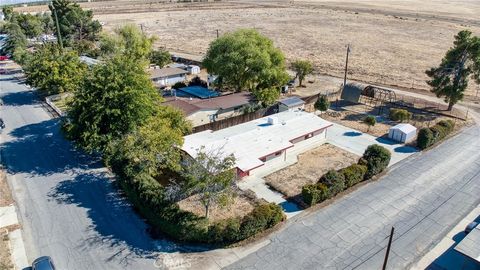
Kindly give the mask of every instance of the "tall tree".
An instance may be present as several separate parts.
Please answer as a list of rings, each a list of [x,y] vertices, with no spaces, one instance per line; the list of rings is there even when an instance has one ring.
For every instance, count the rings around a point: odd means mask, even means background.
[[[462,30],[455,36],[454,45],[447,52],[439,66],[426,71],[426,74],[431,78],[426,82],[432,87],[431,91],[438,97],[444,97],[446,103],[448,103],[449,112],[457,102],[463,100],[464,93],[468,86],[468,81],[471,76],[477,84],[480,84],[480,37],[471,35],[473,33],[467,30]]]
[[[319,111],[324,112],[328,110],[330,106],[330,103],[326,95],[320,95],[316,102],[314,104],[314,108]]]
[[[222,148],[218,149],[206,150],[204,146],[198,149],[197,155],[194,159],[186,162],[183,171],[183,175],[185,179],[184,187],[187,193],[197,195],[199,201],[205,209],[205,217],[208,217],[211,205],[217,204],[223,207],[230,202],[233,195],[232,188],[235,182],[235,172],[233,168],[236,158],[232,155],[225,155]]]
[[[37,37],[44,32],[44,27],[39,17],[29,14],[16,14],[15,19],[19,25],[22,29],[27,38],[33,38]]]
[[[288,80],[284,56],[282,52],[274,46],[272,41],[255,30],[249,29],[245,29],[223,35],[211,43],[204,60],[203,63],[210,73],[218,75],[218,84],[222,87],[230,88],[236,91],[261,91],[265,89],[269,91],[272,88],[278,88],[284,85]]]
[[[27,41],[26,37],[21,28],[17,23],[12,22],[8,22],[5,26],[5,31],[8,36],[3,46],[0,50],[1,50],[1,53],[6,54],[14,55],[14,52],[17,50],[25,49],[27,45]]]
[[[302,82],[304,81],[305,77],[313,72],[313,66],[312,62],[305,60],[295,60],[291,65],[292,69],[296,72],[296,76],[298,77],[299,81],[299,86],[302,86]]]
[[[39,46],[24,66],[25,74],[27,78],[27,83],[37,88],[42,93],[46,95],[56,94],[64,92],[72,92],[78,89],[86,72],[86,66],[80,62],[77,53],[73,51],[64,51],[59,48],[57,44],[47,44],[49,43]]]
[[[6,21],[10,21],[14,13],[13,6],[3,6],[2,8],[2,12],[4,15],[5,22]]]
[[[101,24],[97,20],[93,20],[93,12],[90,10],[83,10],[77,3],[73,3],[69,0],[53,0],[51,5],[49,6],[52,18],[55,22],[55,15],[54,11],[56,11],[62,38],[68,46],[72,46],[75,42],[85,40],[92,42],[97,40],[102,28]]]
[[[132,132],[139,126],[144,124],[147,119],[156,113],[161,99],[145,70],[145,66],[134,59],[125,58],[120,54],[94,67],[91,73],[86,76],[82,87],[75,92],[75,97],[71,103],[65,128],[68,137],[75,141],[87,151],[99,151],[104,152],[108,144]]]
[[[172,62],[172,60],[171,56],[169,52],[163,49],[159,49],[151,52],[150,55],[149,60],[150,58],[150,63],[157,65],[161,68],[168,64]]]

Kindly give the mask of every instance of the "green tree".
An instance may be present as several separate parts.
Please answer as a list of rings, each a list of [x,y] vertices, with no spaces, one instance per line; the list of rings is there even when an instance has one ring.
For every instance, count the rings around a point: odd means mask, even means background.
[[[305,60],[295,60],[291,65],[292,69],[296,72],[296,76],[298,77],[299,81],[299,86],[302,86],[302,82],[304,81],[305,77],[313,72],[313,65],[311,61]]]
[[[73,51],[63,51],[55,44],[44,44],[37,48],[37,50],[30,56],[28,61],[24,66],[25,74],[27,78],[27,83],[35,87],[43,94],[47,95],[56,94],[64,92],[73,92],[79,88],[86,72],[86,66],[80,62],[77,54]]]
[[[157,177],[165,169],[176,171],[180,170],[180,162],[181,154],[179,148],[173,146],[181,146],[183,143],[183,135],[191,130],[191,125],[183,116],[179,110],[168,106],[160,106],[158,112],[147,119],[144,124],[127,135],[111,144],[107,152],[108,160],[126,160],[125,165],[122,169],[128,175],[136,175],[140,173],[146,173],[153,177]]]
[[[367,131],[368,133],[370,129],[373,125],[374,127],[376,123],[376,118],[374,116],[370,115],[366,116],[363,120],[364,123],[366,124],[368,128],[367,127]]]
[[[143,125],[147,119],[156,113],[161,99],[145,70],[145,66],[134,60],[119,55],[94,67],[91,73],[86,76],[82,87],[75,92],[75,97],[69,106],[68,117],[65,128],[68,137],[89,152],[96,151],[104,152],[108,144],[132,132],[139,126]]]
[[[77,3],[73,3],[69,0],[53,0],[51,5],[49,5],[51,13],[52,19],[55,20],[54,9],[57,15],[60,29],[60,33],[66,45],[71,46],[77,41],[86,40],[93,42],[97,40],[102,28],[101,24],[97,20],[93,20],[93,14],[92,10],[83,10]]]
[[[218,82],[220,86],[233,89],[236,91],[252,91],[256,90],[278,88],[284,85],[288,80],[288,75],[286,69],[284,55],[279,49],[275,47],[272,41],[255,30],[249,29],[244,29],[223,35],[211,43],[204,60],[203,65],[207,68],[209,72],[218,76]]]
[[[270,87],[272,88],[260,89],[254,89],[253,94],[258,101],[265,107],[267,107],[273,105],[277,101],[280,96],[280,91],[281,90],[276,87]]]
[[[235,181],[235,172],[233,168],[235,163],[235,157],[232,155],[227,155],[220,149],[206,150],[205,147],[200,147],[195,158],[187,161],[182,173],[185,179],[183,188],[187,194],[194,194],[198,195],[199,201],[205,209],[205,217],[208,217],[210,208],[213,204],[217,204],[221,206],[226,206],[234,196],[232,188]]]
[[[1,50],[2,54],[7,54],[14,55],[14,52],[19,49],[25,49],[27,45],[27,41],[26,37],[21,28],[17,23],[7,23],[5,26],[5,31],[8,36]]]
[[[21,27],[23,32],[27,38],[33,38],[37,37],[44,32],[44,27],[39,17],[29,14],[19,14],[17,15],[16,15],[15,19],[20,27]]]
[[[45,12],[41,14],[40,13],[36,14],[42,25],[43,31],[43,33],[48,34],[53,34],[55,31],[55,25],[53,20],[49,13]]]
[[[438,97],[444,97],[446,103],[448,103],[449,112],[457,102],[463,100],[464,92],[467,89],[469,77],[472,77],[477,84],[480,84],[480,37],[474,35],[468,30],[461,30],[455,37],[454,46],[447,51],[439,66],[426,71],[426,74],[431,78],[426,82],[432,87],[431,91]]]
[[[159,49],[151,52],[150,55],[149,60],[150,58],[150,63],[153,64],[157,65],[161,68],[170,63],[171,62],[172,62],[171,56],[169,52],[163,49]]]
[[[116,29],[113,35],[103,35],[100,39],[100,55],[105,58],[112,57],[121,53],[126,58],[143,61],[146,66],[149,56],[151,55],[153,43],[156,39],[156,37],[146,35],[136,26],[132,24],[128,24]]]
[[[375,175],[380,173],[387,167],[389,163],[391,158],[391,154],[389,150],[379,145],[375,144],[367,147],[361,159],[358,164],[367,166],[367,171],[365,175],[365,179],[369,179]]]
[[[4,15],[5,22],[6,21],[10,21],[14,14],[13,6],[3,6],[2,8],[2,12]]]
[[[321,95],[317,100],[314,105],[314,107],[315,109],[320,111],[323,112],[327,111],[330,106],[330,103],[326,95]]]

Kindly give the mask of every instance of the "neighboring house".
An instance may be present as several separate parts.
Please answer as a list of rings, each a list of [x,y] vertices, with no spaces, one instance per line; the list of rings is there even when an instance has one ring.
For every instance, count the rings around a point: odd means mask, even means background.
[[[255,103],[253,97],[248,93],[235,93],[207,99],[181,99],[171,100],[164,103],[166,105],[177,107],[185,113],[187,119],[191,121],[194,126],[198,126],[242,114],[245,107]]]
[[[188,65],[186,68],[186,70],[190,73],[188,74],[193,74],[193,75],[201,73],[200,72],[200,67],[196,65]]]
[[[171,86],[178,82],[182,82],[186,80],[186,76],[188,73],[187,71],[179,68],[171,67],[167,67],[165,68],[160,68],[162,69],[157,68],[149,69],[148,72],[150,73],[150,77],[155,84],[160,87]]]
[[[305,105],[305,101],[304,101],[298,97],[288,97],[290,98],[286,98],[279,101],[279,112],[290,110],[303,110]]]
[[[236,157],[235,165],[238,177],[242,177],[252,175],[257,168],[264,166],[263,169],[273,168],[286,162],[287,156],[296,155],[301,152],[324,143],[326,140],[326,130],[333,124],[313,114],[300,111],[286,111],[280,113],[258,119],[238,125],[216,131],[208,130],[185,136],[182,150],[190,156],[195,158],[200,147],[204,147],[206,151],[213,151],[220,150],[226,155],[232,154]]]

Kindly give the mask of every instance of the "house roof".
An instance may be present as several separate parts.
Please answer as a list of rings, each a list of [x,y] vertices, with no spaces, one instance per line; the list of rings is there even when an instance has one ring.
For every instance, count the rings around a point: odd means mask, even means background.
[[[454,249],[457,251],[474,260],[478,263],[480,263],[480,228],[478,224],[472,231],[470,231],[464,239],[460,241],[460,243],[456,245]]]
[[[305,102],[301,99],[298,97],[290,97],[281,100],[278,102],[288,107],[294,107],[299,106],[305,104]]]
[[[189,73],[185,70],[179,68],[171,67],[165,67],[167,68],[155,69],[148,69],[151,78],[160,78],[173,76],[178,75],[184,75]]]
[[[390,128],[391,129],[398,130],[406,134],[408,134],[412,132],[416,132],[417,128],[410,124],[402,123],[400,124],[398,124]]]
[[[185,113],[186,116],[188,116],[200,110],[201,110],[201,108],[192,104],[185,100],[178,99],[176,100],[172,100],[164,102],[163,104],[169,106],[175,107],[181,110]]]
[[[287,148],[293,147],[292,140],[306,135],[313,132],[330,127],[331,123],[313,114],[300,111],[286,111],[258,119],[238,125],[216,131],[208,130],[192,134],[184,137],[184,143],[181,149],[191,156],[195,158],[200,148],[204,146],[206,152],[221,150],[224,155],[234,154],[236,160],[236,167],[243,171],[248,171],[265,164],[259,159]],[[274,118],[273,124],[269,124],[269,118]]]
[[[226,109],[234,107],[241,106],[251,103],[254,99],[252,95],[244,92],[236,93],[221,96],[213,98],[200,100],[196,100],[193,104],[201,108],[208,109]]]

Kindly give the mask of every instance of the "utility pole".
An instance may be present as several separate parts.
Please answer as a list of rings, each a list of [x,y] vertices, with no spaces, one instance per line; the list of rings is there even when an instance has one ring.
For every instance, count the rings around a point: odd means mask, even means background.
[[[391,232],[389,238],[389,240],[386,252],[384,262],[382,268],[382,270],[386,270],[387,263],[390,251],[392,241],[394,232],[394,228],[392,225]]]
[[[347,76],[348,66],[348,62],[349,54],[351,50],[350,49],[350,44],[348,44],[347,47],[346,59],[345,66],[344,80],[343,87],[345,87],[346,83]]]
[[[52,8],[54,15],[56,24],[57,36],[57,40],[60,46],[61,50],[63,50],[63,43],[61,34],[59,24],[56,10],[52,2],[50,5]]]
[[[216,29],[216,36],[218,40],[219,37],[219,29]]]

